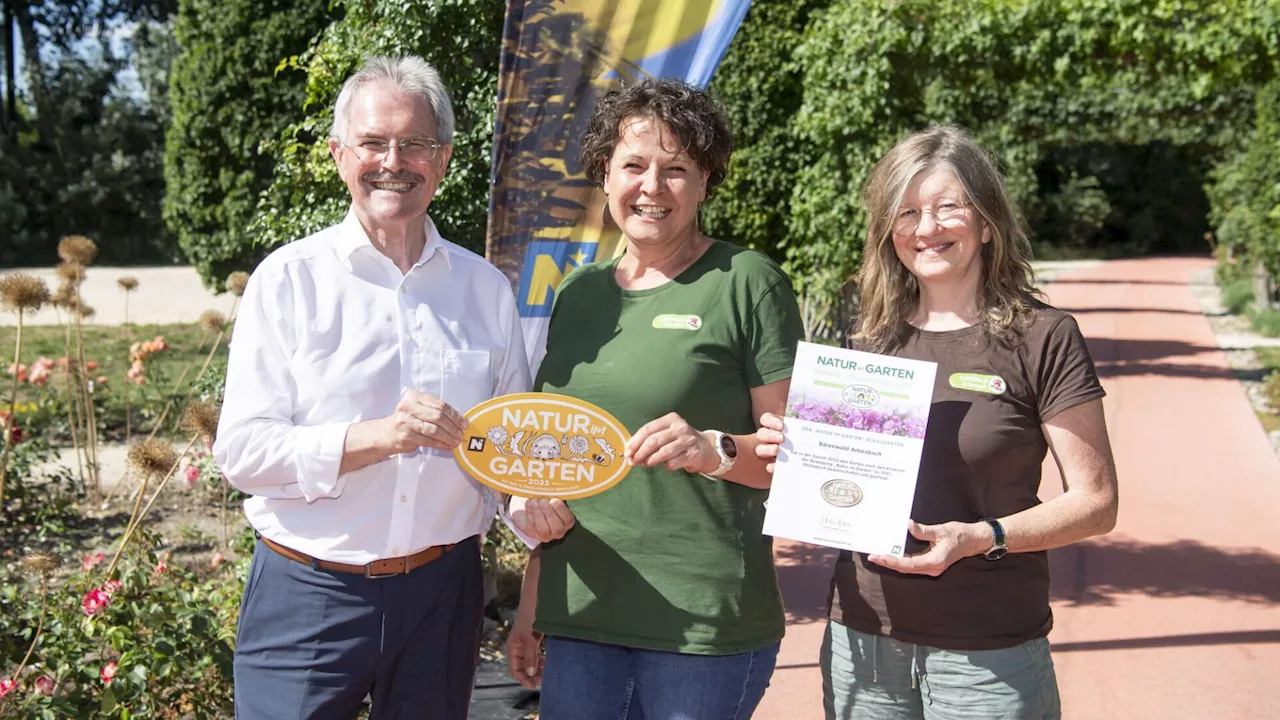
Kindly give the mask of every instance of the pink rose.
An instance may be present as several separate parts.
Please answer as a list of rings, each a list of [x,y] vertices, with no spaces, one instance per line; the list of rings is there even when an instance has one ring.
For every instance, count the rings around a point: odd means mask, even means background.
[[[97,370],[100,365],[95,361],[87,361],[85,367],[89,372],[93,372]]]
[[[212,556],[210,563],[210,567],[215,569],[221,565],[225,559],[223,553],[219,552]]]
[[[111,598],[110,594],[101,589],[94,589],[85,594],[82,600],[82,607],[86,616],[92,616],[104,609],[110,604]]]
[[[118,664],[116,661],[112,661],[101,667],[100,676],[104,684],[110,684],[116,675],[118,670]]]
[[[187,468],[186,475],[189,482],[193,484],[200,479],[200,470],[196,465],[192,465]]]
[[[133,384],[140,386],[145,384],[145,366],[141,360],[135,359],[126,374],[126,379]]]
[[[102,586],[101,590],[109,596],[112,595],[123,587],[123,583],[118,580],[109,580]]]
[[[87,572],[104,561],[105,557],[103,552],[99,552],[97,553],[84,555],[82,562],[82,569]]]
[[[167,556],[160,558],[160,559],[155,566],[154,570],[154,574],[159,575],[164,573],[167,569]]]
[[[11,679],[0,680],[0,698],[2,698],[17,687],[17,683]]]
[[[41,676],[36,681],[35,685],[36,689],[39,693],[48,697],[53,696],[55,689],[55,684],[53,680],[46,676]]]

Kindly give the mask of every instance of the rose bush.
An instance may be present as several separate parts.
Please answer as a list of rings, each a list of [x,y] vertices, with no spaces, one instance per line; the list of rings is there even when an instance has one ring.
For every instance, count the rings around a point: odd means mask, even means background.
[[[231,701],[233,638],[243,576],[248,566],[247,552],[239,562],[208,563],[189,570],[158,553],[160,539],[142,530],[138,549],[126,551],[115,580],[106,580],[96,554],[85,557],[68,577],[53,579],[47,592],[47,616],[28,665],[19,678],[11,675],[29,649],[42,610],[41,583],[13,563],[0,576],[0,692],[5,694],[0,714],[14,711],[20,717],[197,718],[230,717],[233,712]]]

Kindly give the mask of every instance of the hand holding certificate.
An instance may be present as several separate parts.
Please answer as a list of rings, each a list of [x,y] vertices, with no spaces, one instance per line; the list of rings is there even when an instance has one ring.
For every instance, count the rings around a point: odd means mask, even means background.
[[[936,364],[800,342],[796,356],[784,424],[785,437],[776,464],[763,530],[766,534],[864,553],[902,556],[934,387]]]

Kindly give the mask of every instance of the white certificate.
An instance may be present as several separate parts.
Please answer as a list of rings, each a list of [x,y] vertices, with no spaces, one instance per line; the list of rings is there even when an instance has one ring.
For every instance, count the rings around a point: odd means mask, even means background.
[[[935,364],[801,342],[798,347],[784,421],[786,439],[777,462],[767,506],[763,530],[765,534],[870,554],[903,555],[937,369]]]

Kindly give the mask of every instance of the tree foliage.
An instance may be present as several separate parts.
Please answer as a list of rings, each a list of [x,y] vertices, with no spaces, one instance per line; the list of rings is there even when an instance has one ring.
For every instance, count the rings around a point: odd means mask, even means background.
[[[780,262],[785,259],[794,179],[808,150],[804,139],[795,132],[791,122],[804,101],[802,69],[794,56],[814,13],[827,7],[831,0],[755,0],[712,80],[710,90],[722,101],[735,136],[735,149],[729,175],[704,209],[707,233],[771,253]]]
[[[766,251],[783,263],[803,293],[829,305],[859,263],[865,223],[858,196],[869,169],[896,141],[937,121],[967,127],[997,158],[1036,241],[1140,253],[1199,248],[1208,210],[1223,239],[1256,248],[1277,246],[1275,182],[1266,159],[1276,152],[1274,121],[1267,121],[1258,88],[1274,82],[1280,51],[1280,1],[1263,0],[756,0],[712,82],[734,125],[739,144],[728,179],[704,209],[708,232]],[[302,116],[265,148],[278,162],[242,243],[257,242],[270,249],[339,220],[349,202],[326,149],[331,109],[342,80],[370,53],[417,52],[436,64],[454,96],[460,122],[453,164],[432,210],[445,235],[479,251],[483,240],[502,11],[501,0],[341,0],[343,18],[323,30],[311,48],[285,64],[307,74]]]
[[[887,3],[843,2],[816,27],[800,54],[806,62],[806,102],[797,121],[798,129],[824,150],[798,177],[797,188],[806,188],[791,230],[812,233],[828,241],[808,245],[788,258],[797,267],[851,266],[829,240],[847,232],[860,237],[865,224],[857,205],[858,190],[871,164],[899,138],[931,122],[952,122],[971,128],[1005,165],[1013,195],[1032,221],[1042,210],[1035,168],[1052,152],[1093,143],[1140,145],[1159,142],[1201,147],[1212,157],[1239,140],[1248,121],[1248,102],[1259,72],[1258,59],[1270,60],[1274,52],[1247,3],[1184,2],[1045,0],[1025,3]]]
[[[169,103],[173,118],[166,137],[164,218],[188,257],[210,284],[221,283],[230,271],[252,267],[263,255],[248,229],[261,194],[270,184],[276,158],[261,151],[263,144],[277,139],[297,116],[305,95],[305,76],[285,63],[306,50],[315,36],[330,23],[329,0],[297,2],[246,0],[180,0],[174,31],[182,51],[172,64]]]
[[[173,261],[178,257],[161,220],[163,119],[145,94],[134,92],[124,79],[130,49],[167,66],[164,18],[168,11],[166,2],[57,3],[13,0],[10,4],[23,50],[23,91],[16,97],[16,123],[0,136],[0,266],[56,263],[55,244],[65,234],[83,234],[98,240],[101,262]],[[127,24],[135,30],[121,48],[118,30]]]
[[[370,55],[416,53],[438,68],[452,99],[456,121],[453,158],[430,211],[444,237],[483,253],[488,201],[490,154],[504,0],[440,0],[429,3],[407,0],[347,0],[341,3],[346,15],[325,29],[314,47],[290,63],[307,71],[304,117],[291,125],[271,147],[279,160],[274,181],[263,195],[250,233],[267,249],[310,234],[341,219],[350,199],[327,149],[333,104],[344,80]]]
[[[1200,185],[1210,170],[1249,139],[1254,125],[1253,99],[1256,87],[1274,75],[1279,46],[1274,0],[1029,0],[840,0],[794,8],[781,0],[757,0],[714,83],[739,130],[740,146],[728,187],[708,208],[709,225],[727,237],[744,240],[778,256],[802,290],[830,295],[858,266],[865,226],[859,195],[867,173],[878,158],[903,137],[936,121],[966,126],[999,159],[1009,178],[1009,187],[1033,229],[1052,240],[1093,234],[1102,240],[1127,241],[1132,250],[1175,249],[1199,241],[1200,232],[1179,226],[1207,210]]]
[[[1249,136],[1226,161],[1215,169],[1209,195],[1213,206],[1212,221],[1217,227],[1218,238],[1223,244],[1243,250],[1245,256],[1261,262],[1273,278],[1280,278],[1280,163],[1276,162],[1280,154],[1280,82],[1274,81],[1260,91],[1256,99],[1256,122]]]

